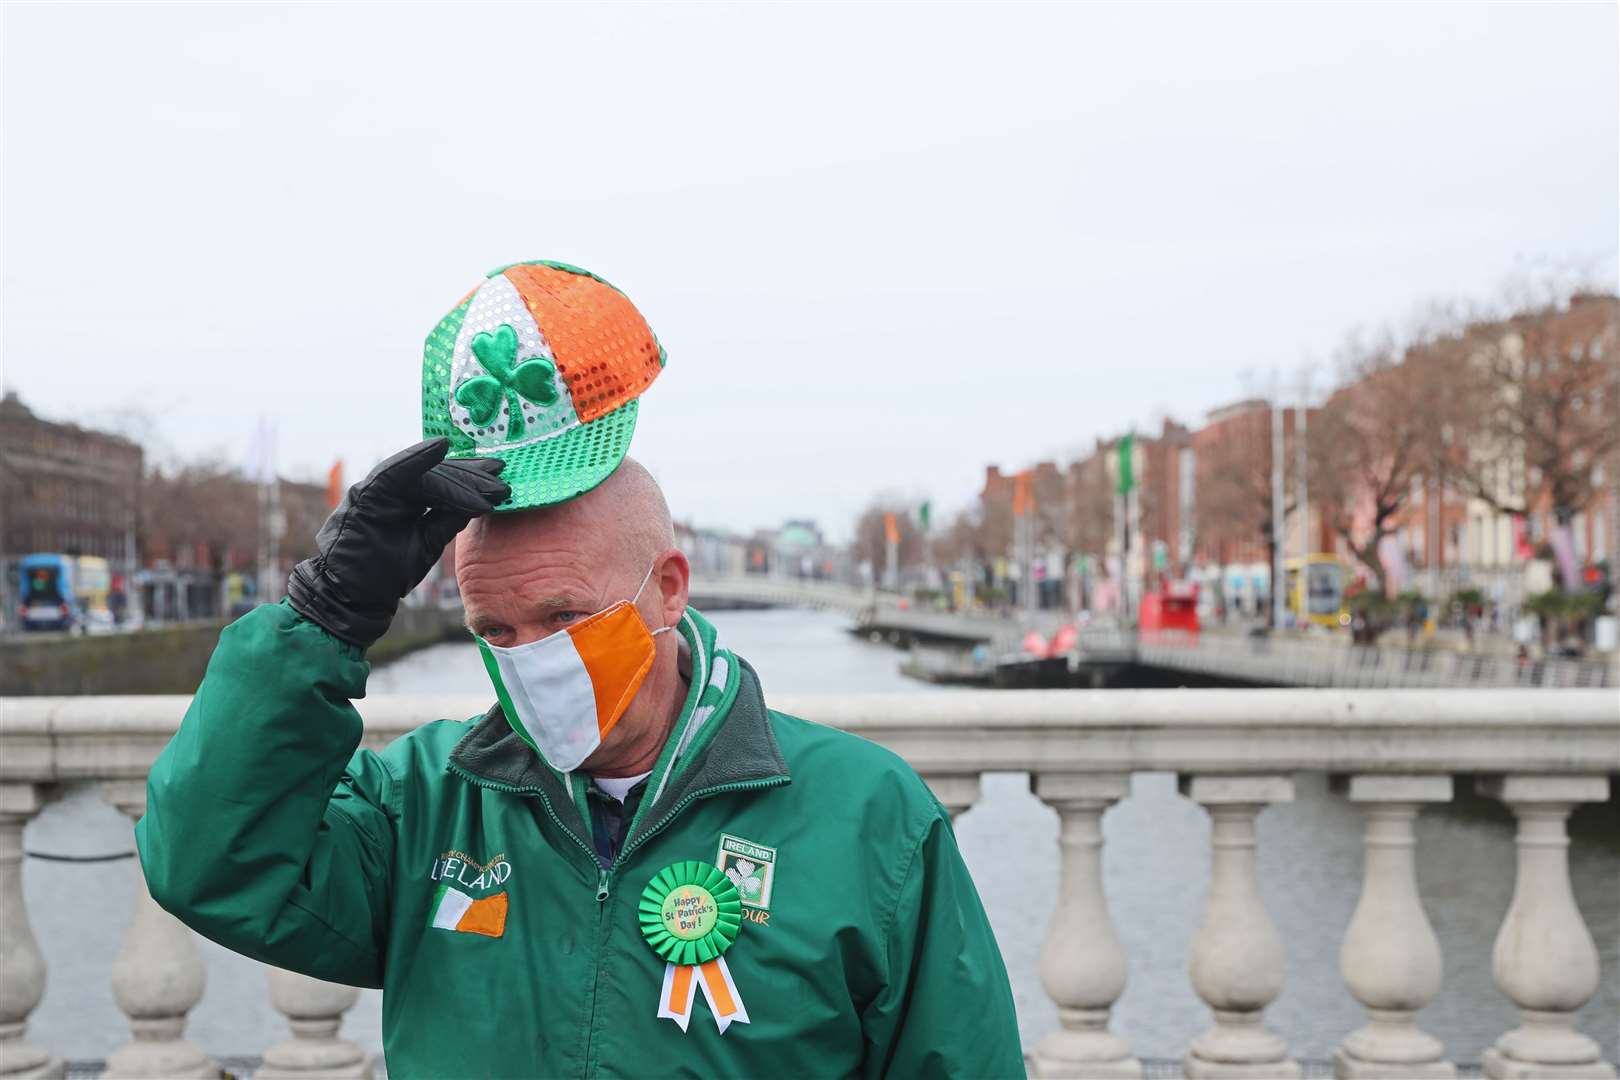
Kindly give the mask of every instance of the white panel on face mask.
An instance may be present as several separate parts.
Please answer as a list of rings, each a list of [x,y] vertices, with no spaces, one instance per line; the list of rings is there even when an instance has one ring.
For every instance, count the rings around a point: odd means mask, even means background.
[[[592,680],[567,633],[561,633],[516,649],[492,651],[505,688],[519,716],[508,721],[525,725],[533,745],[541,748],[551,765],[564,773],[577,768],[601,743]],[[531,695],[530,688],[545,693],[542,701]]]

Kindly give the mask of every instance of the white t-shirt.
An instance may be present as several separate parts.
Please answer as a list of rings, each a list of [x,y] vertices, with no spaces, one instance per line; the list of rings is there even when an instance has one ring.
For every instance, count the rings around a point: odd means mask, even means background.
[[[612,778],[600,777],[593,777],[595,785],[603,792],[622,804],[631,790],[639,783],[650,776],[650,770],[633,776]]]

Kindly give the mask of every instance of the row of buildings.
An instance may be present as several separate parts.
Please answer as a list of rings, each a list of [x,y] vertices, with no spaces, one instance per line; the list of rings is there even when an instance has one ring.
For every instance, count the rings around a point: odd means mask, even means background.
[[[223,616],[261,599],[276,598],[293,564],[312,553],[314,535],[335,501],[337,481],[326,485],[289,481],[255,482],[230,463],[200,463],[177,469],[152,468],[139,444],[122,436],[39,417],[10,391],[0,403],[0,560],[5,570],[0,595],[7,619],[15,609],[18,561],[28,553],[104,557],[112,571],[113,589],[128,601],[120,606],[150,621]],[[676,538],[699,576],[727,576],[751,573],[806,579],[843,579],[849,574],[847,553],[828,542],[813,520],[796,520],[746,534],[679,524]],[[453,547],[417,593],[418,600],[451,599],[455,591]]]
[[[1259,614],[1270,601],[1275,445],[1282,446],[1282,548],[1286,557],[1333,556],[1345,566],[1350,587],[1381,584],[1390,595],[1413,589],[1437,600],[1469,587],[1504,607],[1555,585],[1559,535],[1568,536],[1568,559],[1588,580],[1605,579],[1620,555],[1620,477],[1615,436],[1604,433],[1620,387],[1620,301],[1610,296],[1578,296],[1563,308],[1481,326],[1416,346],[1365,379],[1391,379],[1433,360],[1436,374],[1348,406],[1342,395],[1358,393],[1354,380],[1323,403],[1301,408],[1253,398],[1213,410],[1196,429],[1167,419],[1156,432],[1098,440],[1089,454],[1063,465],[1049,460],[1015,472],[988,465],[974,521],[955,542],[943,545],[948,565],[976,564],[979,581],[1020,606],[1034,593],[1043,605],[1110,610],[1165,581],[1198,581],[1207,607]],[[1403,423],[1378,411],[1410,410],[1408,425],[1420,442],[1425,426],[1435,429],[1433,460],[1401,462]],[[1560,467],[1550,466],[1545,445],[1537,456],[1538,423],[1542,442],[1563,443]],[[1132,489],[1121,496],[1122,444]],[[1495,363],[1507,374],[1480,370]]]
[[[278,589],[293,564],[311,553],[314,534],[332,504],[327,486],[281,480],[265,486],[248,479],[233,465],[218,463],[166,470],[151,467],[140,444],[123,436],[37,416],[13,391],[0,402],[0,594],[8,620],[14,610],[18,561],[35,552],[106,559],[120,610],[153,620],[217,617]]]

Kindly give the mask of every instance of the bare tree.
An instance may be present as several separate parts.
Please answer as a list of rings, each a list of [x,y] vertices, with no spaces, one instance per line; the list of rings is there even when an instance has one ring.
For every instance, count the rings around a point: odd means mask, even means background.
[[[1615,471],[1620,448],[1620,301],[1613,296],[1576,295],[1565,306],[1548,305],[1499,321],[1472,325],[1428,347],[1453,372],[1457,394],[1468,402],[1463,427],[1457,434],[1458,451],[1448,458],[1452,486],[1503,513],[1525,515],[1543,505],[1552,513],[1556,527],[1567,531],[1574,517],[1599,494],[1604,470]],[[1571,559],[1559,559],[1566,590],[1577,588]]]
[[[1101,450],[1089,457],[1075,462],[1068,469],[1069,486],[1066,525],[1066,545],[1070,551],[1099,557],[1105,552],[1113,534],[1114,497],[1105,454]]]
[[[1230,437],[1214,441],[1198,455],[1195,515],[1196,528],[1201,544],[1219,551],[1235,546],[1258,541],[1267,547],[1269,559],[1277,539],[1273,536],[1272,479],[1272,449],[1269,409],[1261,422],[1245,424]],[[1285,454],[1285,521],[1295,510],[1292,454]]]
[[[1342,383],[1313,420],[1310,435],[1310,469],[1313,498],[1319,499],[1328,523],[1383,590],[1387,590],[1389,568],[1383,562],[1381,543],[1396,531],[1399,517],[1423,483],[1436,478],[1447,452],[1447,435],[1456,428],[1466,410],[1456,394],[1451,366],[1437,351],[1415,348],[1399,359],[1393,342],[1387,337],[1370,345],[1352,341],[1341,357]]]
[[[886,514],[893,512],[900,535],[898,566],[902,571],[923,561],[925,550],[924,539],[912,518],[912,505],[896,496],[878,496],[871,502],[858,519],[852,544],[852,554],[857,561],[868,561],[877,573],[881,574],[886,564],[887,556]]]
[[[243,477],[235,466],[217,459],[205,459],[167,468],[153,468],[144,476],[139,505],[139,537],[144,553],[183,561],[193,557],[201,567],[220,573],[255,568],[262,528],[259,485]],[[291,498],[294,492],[307,495],[315,486],[283,483],[281,504],[286,530],[279,544],[282,562],[294,562],[314,552],[314,536],[325,516],[323,499]]]
[[[1012,496],[1013,481],[1009,478],[1004,491],[990,494],[981,493],[977,516],[977,542],[983,558],[988,562],[1007,555],[1011,547],[1014,534]]]
[[[1069,486],[1065,472],[1049,463],[1036,466],[1030,473],[1029,489],[1032,505],[1028,510],[1033,523],[1029,534],[1032,546],[1031,557],[1037,557],[1042,552],[1057,549],[1061,557],[1061,565],[1067,568],[1072,551],[1069,541]]]
[[[256,491],[233,466],[218,460],[203,460],[167,470],[152,469],[146,477],[140,506],[142,547],[149,553],[166,552],[178,560],[192,555],[206,568],[220,573],[239,565],[251,566],[256,552],[259,526]]]

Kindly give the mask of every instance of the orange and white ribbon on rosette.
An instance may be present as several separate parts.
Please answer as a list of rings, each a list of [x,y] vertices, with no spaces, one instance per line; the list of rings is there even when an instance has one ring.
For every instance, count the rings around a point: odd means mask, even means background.
[[[709,962],[697,965],[679,965],[667,962],[663,980],[658,1017],[673,1019],[685,1033],[689,1025],[692,1005],[697,988],[701,987],[719,1031],[723,1034],[732,1023],[749,1023],[749,1016],[723,957],[717,957]]]
[[[722,1035],[732,1023],[749,1023],[748,1013],[722,954],[735,942],[741,922],[740,896],[731,880],[714,865],[693,860],[671,864],[653,877],[640,898],[638,913],[642,933],[657,955],[666,961],[656,1017],[673,1019],[685,1033],[688,1029],[696,990],[700,987]]]

